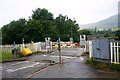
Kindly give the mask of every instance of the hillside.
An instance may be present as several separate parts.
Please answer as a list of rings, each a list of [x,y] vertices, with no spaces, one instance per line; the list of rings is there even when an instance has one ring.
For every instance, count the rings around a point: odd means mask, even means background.
[[[112,16],[106,19],[100,21],[96,23],[88,24],[84,25],[80,25],[81,28],[94,29],[95,27],[100,29],[104,29],[117,28],[118,26],[118,15],[113,15],[115,16]]]

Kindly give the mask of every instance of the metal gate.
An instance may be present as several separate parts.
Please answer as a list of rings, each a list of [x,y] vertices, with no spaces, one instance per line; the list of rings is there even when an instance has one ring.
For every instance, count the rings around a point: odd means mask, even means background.
[[[103,38],[101,39],[96,39],[92,41],[92,46],[93,58],[95,59],[106,60],[110,61],[110,56],[111,58],[110,51],[110,42],[114,40],[112,39],[107,38]]]

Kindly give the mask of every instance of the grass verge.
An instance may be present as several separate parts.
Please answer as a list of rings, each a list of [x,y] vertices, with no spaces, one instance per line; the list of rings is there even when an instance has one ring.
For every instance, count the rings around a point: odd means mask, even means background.
[[[7,48],[3,48],[5,49],[1,49],[0,54],[0,62],[8,61],[12,59],[17,58],[20,56],[18,55],[13,55],[11,51],[11,49]]]
[[[18,59],[19,57],[19,59],[23,57],[24,57],[21,52],[21,55],[17,54],[16,56],[16,54],[12,54],[11,48],[3,48],[5,49],[0,49],[0,62],[2,62],[11,61],[12,59],[12,61]],[[39,52],[34,52],[30,55],[38,54],[39,53],[43,54],[47,52],[45,51],[37,51]],[[28,55],[29,56],[24,56],[26,57],[30,56]]]
[[[90,59],[89,58],[86,62],[86,64],[89,64],[97,68],[98,69],[106,71],[116,71],[120,72],[120,64],[108,63],[107,63],[96,61],[95,62],[93,58]]]

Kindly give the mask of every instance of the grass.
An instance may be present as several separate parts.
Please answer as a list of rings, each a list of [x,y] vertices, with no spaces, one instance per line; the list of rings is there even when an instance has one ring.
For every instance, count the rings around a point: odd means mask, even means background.
[[[1,49],[0,52],[0,62],[2,62],[10,60],[14,58],[16,58],[14,57],[16,56],[12,54],[11,49],[12,48],[3,48],[5,49]],[[17,58],[19,56],[17,55],[16,55]]]
[[[12,48],[11,47],[8,47],[0,49],[0,62],[8,61],[19,58],[23,55],[21,53],[21,56],[17,54],[18,55],[12,54],[12,50],[11,52]],[[31,49],[34,49],[32,47],[34,46],[30,46]],[[17,47],[18,47],[18,46],[17,45]]]
[[[96,61],[95,62],[93,58],[90,59],[89,58],[86,62],[86,64],[89,64],[101,70],[108,71],[120,71],[120,64],[108,63],[107,63]]]
[[[3,62],[8,61],[22,57],[23,55],[21,53],[21,56],[17,54],[16,56],[15,54],[13,55],[11,50],[13,50],[11,48],[7,47],[8,48],[4,48],[0,49],[0,62]],[[39,53],[45,53],[47,51],[40,51],[36,52],[33,52],[32,55]],[[35,49],[31,46],[29,46],[31,50],[35,51],[33,50]]]

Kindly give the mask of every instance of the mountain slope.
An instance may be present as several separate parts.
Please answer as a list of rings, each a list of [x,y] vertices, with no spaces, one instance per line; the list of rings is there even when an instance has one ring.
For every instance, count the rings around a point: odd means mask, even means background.
[[[114,28],[118,27],[118,15],[113,15],[115,16],[112,16],[106,19],[100,21],[96,23],[88,24],[84,25],[80,25],[81,29],[82,28],[92,29],[96,27],[102,29],[107,29]]]

